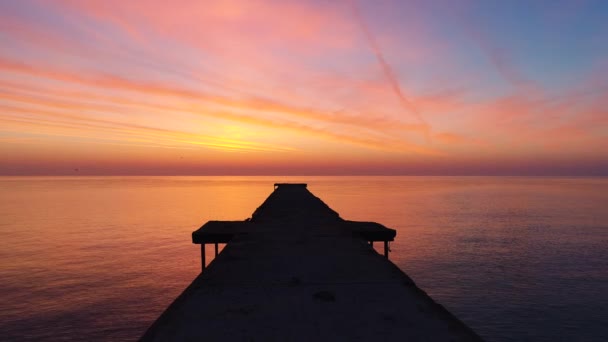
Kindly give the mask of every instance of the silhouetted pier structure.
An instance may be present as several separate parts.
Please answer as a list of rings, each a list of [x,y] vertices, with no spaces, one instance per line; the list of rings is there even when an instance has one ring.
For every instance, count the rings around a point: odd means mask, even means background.
[[[253,214],[251,218],[244,221],[210,221],[192,233],[193,243],[201,245],[203,271],[165,311],[141,338],[146,341],[185,340],[226,341],[256,340],[261,341],[359,340],[411,340],[474,341],[480,339],[473,331],[419,289],[409,277],[388,260],[388,242],[394,240],[396,232],[377,223],[345,221],[322,201],[307,190],[306,184],[275,184],[275,190]],[[205,244],[214,244],[216,258],[205,268]],[[377,253],[371,245],[375,241],[384,242],[384,256]],[[228,243],[219,255],[218,243]]]

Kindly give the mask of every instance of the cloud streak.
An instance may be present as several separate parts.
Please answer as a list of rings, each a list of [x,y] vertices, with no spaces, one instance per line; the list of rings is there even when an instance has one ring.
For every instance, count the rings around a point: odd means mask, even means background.
[[[392,139],[385,134],[380,138],[366,137],[366,130],[382,132],[391,131],[419,131],[425,129],[422,126],[407,124],[391,120],[366,116],[354,116],[343,113],[336,115],[312,109],[296,107],[261,98],[247,98],[233,99],[228,97],[209,94],[195,90],[127,79],[119,76],[103,75],[88,75],[84,77],[70,72],[38,68],[14,61],[0,59],[0,70],[9,71],[40,77],[44,77],[57,81],[97,88],[116,89],[156,97],[156,103],[151,105],[122,98],[104,98],[94,94],[67,94],[59,95],[65,97],[76,96],[93,100],[100,100],[108,104],[96,104],[94,108],[70,105],[70,101],[57,101],[41,100],[40,96],[32,95],[19,96],[21,102],[29,99],[30,104],[38,104],[42,103],[63,109],[69,108],[82,110],[93,109],[105,111],[116,111],[119,105],[133,106],[146,110],[157,111],[161,109],[167,113],[178,111],[247,123],[275,129],[287,129],[307,134],[312,134],[340,141],[353,143],[371,148],[436,153],[430,149],[421,147],[403,140]],[[235,111],[275,112],[289,119],[266,119],[262,117],[245,114],[239,114]],[[315,128],[315,123],[329,123],[353,128],[344,134],[325,129]],[[56,93],[58,91],[38,88],[29,92],[30,94],[39,92]],[[14,99],[15,95],[4,93],[0,97],[6,100]],[[189,101],[189,105],[176,105],[175,99]],[[305,120],[312,124],[294,123],[298,120]],[[158,103],[160,99],[165,102]],[[216,107],[210,109],[209,105]]]
[[[430,127],[426,121],[419,112],[412,102],[404,95],[398,80],[393,70],[386,60],[383,53],[370,29],[365,22],[364,19],[359,10],[356,0],[350,0],[350,5],[354,17],[364,35],[369,46],[373,52],[382,70],[385,77],[394,93],[397,97],[405,110],[414,116],[417,121],[424,127],[424,132],[427,142],[430,142]]]

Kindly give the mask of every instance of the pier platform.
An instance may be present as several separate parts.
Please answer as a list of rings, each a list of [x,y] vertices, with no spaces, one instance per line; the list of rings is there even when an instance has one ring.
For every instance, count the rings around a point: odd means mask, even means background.
[[[377,223],[346,221],[308,190],[306,184],[275,184],[275,189],[262,205],[246,221],[210,221],[192,234],[193,243],[201,245],[203,271],[148,329],[142,337],[142,341],[363,341],[477,341],[482,340],[471,329],[434,301],[394,264],[388,260],[388,243],[394,239],[396,232]],[[216,246],[216,258],[205,268],[204,251],[206,245]],[[370,244],[376,241],[382,242],[385,248],[383,254],[377,253]],[[217,243],[227,243],[221,253],[217,253]]]

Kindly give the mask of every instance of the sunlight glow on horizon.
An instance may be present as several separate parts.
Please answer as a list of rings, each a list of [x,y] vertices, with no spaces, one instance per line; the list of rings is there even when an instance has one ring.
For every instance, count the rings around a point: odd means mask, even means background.
[[[0,1],[0,155],[0,175],[61,174],[141,174],[509,174],[608,175],[608,29],[608,4],[603,1],[511,3],[497,1],[409,2],[259,0],[199,1],[132,1],[108,0]]]

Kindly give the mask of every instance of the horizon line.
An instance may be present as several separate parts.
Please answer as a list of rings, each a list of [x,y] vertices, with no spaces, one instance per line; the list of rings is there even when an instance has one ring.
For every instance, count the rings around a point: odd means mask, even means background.
[[[565,177],[579,178],[586,177],[608,177],[608,173],[592,174],[539,174],[493,173],[495,174],[487,173],[474,174],[464,173],[460,174],[456,173],[436,174],[403,173],[397,174],[375,174],[371,173],[367,174],[333,174],[329,173],[319,174],[144,174],[112,174],[106,173],[76,174],[69,174],[0,174],[0,177],[409,177],[503,177],[552,177],[556,178]]]

